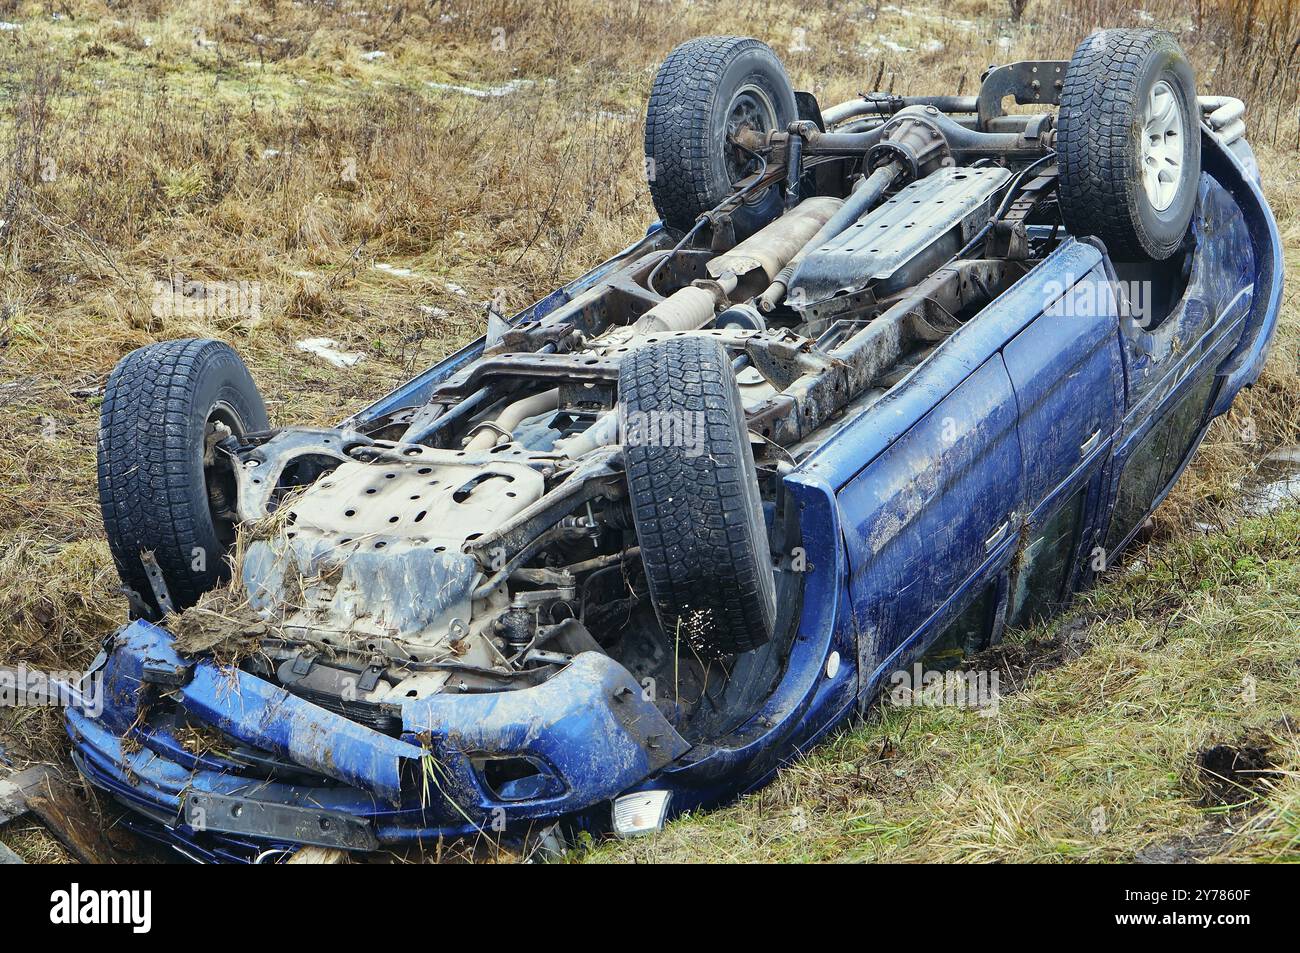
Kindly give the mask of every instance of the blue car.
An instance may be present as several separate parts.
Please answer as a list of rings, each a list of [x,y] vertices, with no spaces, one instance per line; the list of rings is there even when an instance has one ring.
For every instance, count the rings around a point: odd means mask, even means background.
[[[76,763],[87,779],[125,805],[133,827],[199,861],[278,861],[307,845],[353,853],[464,836],[541,841],[574,830],[652,833],[674,814],[722,803],[752,789],[886,691],[915,684],[938,648],[974,652],[1059,608],[1114,561],[1186,467],[1206,429],[1261,372],[1276,325],[1283,278],[1279,234],[1261,191],[1239,100],[1197,96],[1191,66],[1168,33],[1109,29],[1085,38],[1069,61],[1016,62],[987,71],[976,96],[871,94],[827,109],[793,87],[774,52],[754,38],[708,37],[675,48],[655,78],[644,129],[649,188],[660,218],[638,243],[510,319],[489,311],[485,336],[332,428],[272,427],[249,372],[228,345],[212,340],[162,341],[124,356],[107,383],[97,452],[103,522],[134,618],[108,640],[66,718]]]

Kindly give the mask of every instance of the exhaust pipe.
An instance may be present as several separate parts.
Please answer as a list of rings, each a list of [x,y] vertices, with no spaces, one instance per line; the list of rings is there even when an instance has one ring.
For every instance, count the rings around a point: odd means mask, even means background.
[[[705,267],[711,279],[680,289],[644,314],[629,327],[634,334],[657,333],[696,330],[713,318],[717,308],[726,304],[734,291],[743,285],[754,285],[754,293],[770,282],[792,259],[846,204],[838,198],[817,196],[807,199],[728,251],[710,260]]]
[[[873,206],[877,203],[902,170],[897,162],[891,162],[871,173],[868,178],[861,180],[850,196],[814,236],[804,244],[773,279],[758,301],[762,311],[770,312],[781,302],[800,264],[809,252],[821,246],[854,223]]]
[[[495,421],[479,423],[463,448],[467,451],[480,451],[490,449],[503,439],[511,436],[514,428],[521,422],[529,417],[559,408],[559,389],[552,389],[517,401],[505,407]]]

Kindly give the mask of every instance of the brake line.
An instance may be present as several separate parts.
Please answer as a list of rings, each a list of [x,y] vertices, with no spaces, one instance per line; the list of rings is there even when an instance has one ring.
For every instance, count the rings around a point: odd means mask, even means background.
[[[1045,163],[1056,158],[1056,154],[1053,150],[1026,166],[1018,173],[997,209],[986,224],[973,236],[971,240],[940,267],[945,267],[969,254],[979,243],[985,239],[996,223],[1002,216],[1022,189],[1022,185],[1027,181],[1029,174]]]

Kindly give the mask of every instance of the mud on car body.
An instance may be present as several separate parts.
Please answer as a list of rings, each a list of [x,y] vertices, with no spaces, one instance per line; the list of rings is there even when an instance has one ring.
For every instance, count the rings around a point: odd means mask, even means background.
[[[1062,604],[1120,551],[1177,478],[1208,426],[1261,371],[1276,320],[1281,284],[1280,248],[1235,99],[1197,98],[1190,66],[1167,33],[1113,29],[1086,38],[1069,61],[1018,62],[988,71],[977,96],[868,96],[826,109],[793,88],[772,50],[754,39],[712,36],[678,46],[657,73],[645,126],[651,194],[661,218],[639,242],[333,428],[269,427],[260,396],[236,354],[218,341],[167,341],[127,354],[108,383],[98,450],[105,527],[136,618],[111,638],[89,676],[104,680],[102,714],[69,713],[76,761],[88,779],[129,806],[137,827],[200,860],[275,859],[306,843],[351,850],[479,832],[517,836],[563,826],[653,831],[670,815],[740,795],[878,696],[883,680],[940,644],[976,649]],[[1005,114],[1005,98],[1040,109]]]

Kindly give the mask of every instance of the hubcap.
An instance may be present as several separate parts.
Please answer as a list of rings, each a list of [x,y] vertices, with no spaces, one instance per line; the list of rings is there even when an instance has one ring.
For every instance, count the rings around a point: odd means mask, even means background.
[[[1165,211],[1173,203],[1182,181],[1183,173],[1184,130],[1182,114],[1176,94],[1168,82],[1162,80],[1156,83],[1149,94],[1144,113],[1141,152],[1142,183],[1148,199],[1157,211]]]
[[[729,139],[733,139],[743,128],[762,134],[773,130],[776,125],[776,109],[766,92],[756,85],[748,84],[739,89],[733,97],[728,108],[726,129]],[[758,164],[752,155],[729,141],[727,145],[727,165],[730,179],[733,184],[758,169]]]

